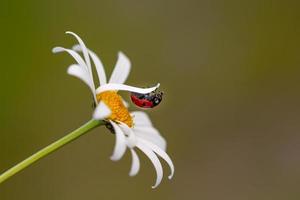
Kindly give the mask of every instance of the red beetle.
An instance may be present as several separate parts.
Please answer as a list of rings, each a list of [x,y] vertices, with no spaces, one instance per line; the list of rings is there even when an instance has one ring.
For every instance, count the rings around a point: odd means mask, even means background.
[[[131,93],[131,99],[133,103],[139,107],[144,108],[152,108],[158,105],[162,100],[162,98],[163,92],[161,92],[156,90],[150,93],[145,94],[135,93]]]

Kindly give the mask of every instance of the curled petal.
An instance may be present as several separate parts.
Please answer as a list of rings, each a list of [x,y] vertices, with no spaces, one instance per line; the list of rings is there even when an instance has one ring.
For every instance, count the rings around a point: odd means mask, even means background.
[[[87,70],[88,70],[86,63],[84,61],[80,55],[76,52],[72,50],[61,47],[54,47],[52,50],[53,53],[66,52],[70,54],[76,61],[79,65]]]
[[[89,54],[95,65],[99,80],[101,86],[102,85],[103,85],[107,83],[106,75],[104,67],[101,61],[97,55],[92,51],[88,49]],[[80,45],[75,45],[74,47],[73,45],[73,50],[78,51],[82,51]]]
[[[160,148],[164,150],[166,150],[166,145],[167,147],[166,141],[160,134],[157,129],[156,129],[153,127],[143,127],[136,126],[133,130],[137,137],[141,138],[150,142],[156,145]]]
[[[160,84],[158,84],[154,87],[148,88],[141,88],[125,85],[124,84],[108,83],[108,84],[100,86],[96,91],[97,94],[104,92],[104,91],[119,90],[134,92],[138,93],[145,94],[149,93],[155,90],[159,87]]]
[[[89,73],[92,75],[92,72],[90,59],[88,53],[87,47],[86,46],[80,37],[76,34],[72,32],[68,31],[67,30],[66,34],[70,34],[74,36],[78,41],[79,45],[80,45],[83,52],[83,55],[87,65]]]
[[[165,151],[164,151],[156,145],[148,141],[141,139],[138,141],[144,145],[148,146],[150,148],[157,154],[167,162],[171,170],[171,174],[167,177],[170,179],[173,177],[174,173],[175,170],[174,165],[171,159]]]
[[[100,101],[95,110],[93,116],[94,119],[101,120],[106,118],[110,116],[112,112],[110,108],[102,101]]]
[[[131,68],[131,64],[129,59],[128,58],[124,53],[120,52],[118,54],[118,59],[113,72],[110,78],[109,83],[117,83],[121,84],[125,82],[129,74]]]
[[[133,115],[135,126],[152,126],[152,123],[149,117],[145,112],[139,111],[134,111],[136,112],[131,112],[132,117]]]
[[[134,176],[139,172],[140,166],[140,162],[138,157],[137,154],[134,149],[130,149],[132,156],[132,164],[131,169],[129,173],[129,176]]]
[[[156,188],[161,182],[163,175],[163,171],[162,166],[158,158],[154,152],[148,147],[142,143],[138,143],[137,146],[140,150],[144,152],[147,157],[149,158],[153,165],[156,171],[157,176],[156,181],[153,187],[151,188]]]
[[[91,78],[88,74],[86,70],[78,65],[74,64],[69,67],[67,72],[68,74],[76,77],[83,81],[84,83],[88,85],[94,95],[95,95],[95,87],[94,89],[93,84]]]
[[[126,143],[125,136],[123,132],[119,126],[115,123],[112,121],[110,121],[115,131],[116,137],[116,143],[114,149],[113,155],[109,158],[111,158],[111,160],[116,161],[120,159],[121,159],[124,154],[126,150]]]

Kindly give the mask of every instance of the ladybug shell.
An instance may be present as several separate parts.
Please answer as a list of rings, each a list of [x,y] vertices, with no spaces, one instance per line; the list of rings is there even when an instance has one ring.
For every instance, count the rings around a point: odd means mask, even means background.
[[[135,94],[134,92],[131,96],[131,99],[134,104],[142,108],[152,108],[154,107],[153,102],[148,99],[144,98],[140,98],[136,95]]]

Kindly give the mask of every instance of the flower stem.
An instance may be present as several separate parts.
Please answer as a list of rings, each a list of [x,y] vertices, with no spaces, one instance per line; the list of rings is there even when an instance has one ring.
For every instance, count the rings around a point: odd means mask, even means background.
[[[105,123],[106,122],[102,121],[92,119],[82,126],[67,135],[47,146],[31,156],[16,165],[9,169],[7,171],[0,175],[0,183],[4,182],[6,180],[17,173],[29,166],[35,162],[51,153],[67,144],[68,143],[78,138],[94,128],[101,125],[104,125]]]

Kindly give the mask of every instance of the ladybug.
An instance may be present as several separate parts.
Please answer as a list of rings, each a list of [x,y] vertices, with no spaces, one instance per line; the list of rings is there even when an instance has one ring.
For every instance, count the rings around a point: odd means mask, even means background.
[[[158,105],[162,100],[163,92],[155,90],[156,91],[154,91],[150,93],[144,94],[136,93],[132,92],[131,95],[131,99],[134,104],[139,107],[144,108],[152,108]]]

